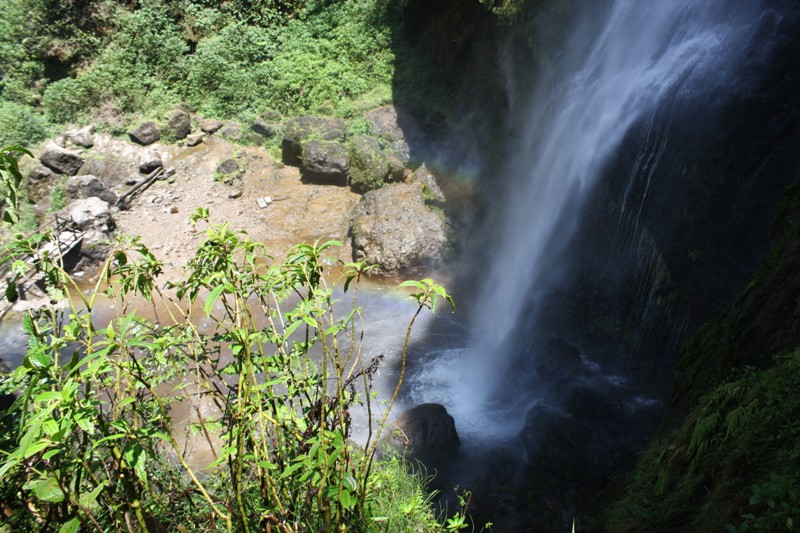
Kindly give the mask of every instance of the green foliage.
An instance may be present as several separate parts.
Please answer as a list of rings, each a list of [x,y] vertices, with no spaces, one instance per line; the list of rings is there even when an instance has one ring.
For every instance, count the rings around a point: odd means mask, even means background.
[[[56,122],[76,121],[104,102],[111,101],[127,112],[144,111],[150,113],[161,114],[179,100],[175,84],[185,78],[185,55],[188,51],[179,26],[172,21],[169,11],[159,1],[142,2],[142,7],[134,12],[120,11],[116,21],[113,38],[91,65],[74,77],[66,78],[50,85],[45,92],[43,102],[49,117]]]
[[[384,530],[372,513],[395,517],[397,506],[414,505],[424,532],[437,529],[419,480],[405,477],[396,464],[374,465],[372,459],[389,411],[398,394],[403,372],[378,426],[362,450],[349,443],[351,406],[371,399],[371,378],[381,359],[365,360],[361,350],[360,310],[356,305],[357,281],[366,268],[360,264],[344,265],[345,289],[353,294],[353,306],[341,316],[333,310],[334,292],[323,275],[324,253],[338,242],[296,246],[284,263],[274,263],[261,245],[221,225],[208,224],[208,209],[199,209],[191,222],[206,225],[204,241],[187,267],[185,280],[171,284],[172,296],[161,292],[156,281],[162,265],[137,239],[121,238],[93,289],[84,293],[63,269],[58,258],[40,250],[50,237],[19,238],[5,248],[5,259],[19,275],[26,268],[20,259],[34,252],[40,259],[34,266],[44,274],[51,298],[67,297],[67,310],[43,308],[24,317],[30,345],[22,366],[3,378],[3,392],[16,394],[16,400],[3,419],[6,426],[0,441],[0,501],[9,523],[15,530],[36,529],[38,524],[64,524],[61,531],[140,529],[196,530],[283,531]],[[411,328],[418,314],[441,297],[452,303],[444,289],[429,280],[412,283],[417,308],[409,322],[401,359],[403,371]],[[192,456],[172,412],[184,405],[190,410],[187,430],[212,454],[210,465]],[[116,299],[118,315],[107,324],[97,324],[92,315],[100,295]],[[141,317],[132,306],[135,297],[161,302],[158,323]],[[192,318],[200,306],[209,325],[202,327]],[[388,490],[403,492],[403,497],[388,498]]]
[[[237,22],[227,26],[214,36],[200,41],[195,52],[187,59],[188,75],[183,92],[186,100],[201,112],[213,116],[235,116],[243,114],[265,99],[268,90],[264,87],[270,62],[277,50],[277,36],[274,29],[261,28]]]
[[[626,498],[614,505],[609,513],[608,529],[615,531],[635,531],[657,524],[697,531],[766,531],[793,530],[800,517],[800,478],[796,475],[800,468],[800,398],[795,394],[800,381],[800,350],[775,357],[775,366],[765,370],[747,369],[736,379],[720,385],[706,394],[680,427],[656,441],[642,457],[633,478],[628,481]]]
[[[0,101],[0,146],[19,145],[34,145],[44,140],[51,132],[51,128],[47,121],[32,107],[11,102]]]
[[[20,146],[13,146],[0,149],[0,193],[4,199],[2,219],[4,224],[13,224],[19,221],[19,207],[21,202],[22,176],[19,169],[18,162],[18,158],[24,155],[32,156],[32,154],[24,148]]]
[[[105,102],[113,103],[125,111],[157,114],[182,100],[191,103],[200,113],[223,118],[241,117],[267,106],[283,112],[352,115],[366,104],[362,97],[373,92],[376,86],[389,87],[394,73],[390,23],[381,0],[347,0],[342,2],[276,1],[208,3],[200,1],[146,0],[131,9],[124,2],[87,1],[83,8],[68,4],[60,8],[69,22],[81,13],[93,13],[97,22],[87,28],[73,22],[70,44],[94,38],[90,48],[100,50],[96,56],[86,57],[78,70],[76,57],[63,61],[65,72],[49,80],[44,72],[51,61],[45,53],[19,52],[19,42],[25,40],[25,33],[9,22],[10,34],[0,42],[0,63],[12,66],[3,76],[3,97],[27,103],[41,101],[50,119],[59,123],[78,120]],[[54,38],[43,25],[47,17],[26,22],[31,35],[46,35],[41,42],[52,43]],[[23,9],[17,0],[5,7],[11,21],[23,18]],[[384,89],[365,100],[386,102]]]
[[[52,212],[56,212],[62,209],[66,206],[67,202],[66,183],[69,179],[66,176],[54,184],[49,193],[49,210]]]

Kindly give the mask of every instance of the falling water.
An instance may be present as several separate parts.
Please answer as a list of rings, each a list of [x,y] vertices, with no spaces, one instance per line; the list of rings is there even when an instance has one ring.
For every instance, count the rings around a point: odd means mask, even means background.
[[[485,274],[474,311],[467,322],[466,346],[439,352],[412,383],[412,400],[442,402],[455,417],[460,433],[470,440],[489,435],[502,439],[520,429],[526,406],[537,399],[537,391],[516,392],[520,405],[510,405],[507,400],[514,353],[520,348],[514,336],[519,324],[536,322],[546,288],[558,279],[559,266],[570,261],[570,239],[574,234],[587,196],[602,176],[606,164],[634,125],[645,125],[643,132],[651,131],[658,112],[675,102],[698,101],[713,110],[721,96],[736,89],[738,68],[744,55],[757,51],[759,32],[770,31],[779,21],[757,0],[617,0],[604,3],[583,2],[584,16],[576,15],[573,30],[561,33],[566,42],[550,69],[541,72],[529,99],[508,114],[523,121],[504,172],[506,192],[495,205],[496,216],[491,221],[495,236],[490,268]],[[656,146],[643,166],[657,164],[662,155],[657,141],[646,140]],[[626,210],[627,198],[620,202]]]

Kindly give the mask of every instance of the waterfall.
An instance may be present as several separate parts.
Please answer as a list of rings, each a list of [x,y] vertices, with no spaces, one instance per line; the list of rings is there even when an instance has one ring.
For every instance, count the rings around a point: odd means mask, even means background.
[[[561,32],[560,50],[540,73],[528,99],[516,99],[508,115],[522,121],[514,130],[522,133],[510,143],[499,199],[494,205],[494,216],[489,217],[494,248],[489,250],[490,266],[479,283],[477,303],[466,324],[465,345],[437,353],[412,380],[411,395],[414,402],[433,401],[444,404],[455,418],[460,433],[468,440],[483,437],[506,438],[521,428],[526,407],[537,400],[537,391],[513,391],[518,403],[509,405],[508,387],[514,385],[514,355],[520,348],[514,333],[521,323],[536,323],[541,311],[541,300],[572,257],[571,243],[588,197],[620,145],[636,124],[646,138],[656,120],[676,102],[693,101],[712,114],[720,99],[743,83],[739,71],[743,58],[759,51],[759,36],[774,29],[779,19],[758,0],[616,0],[602,3],[580,2],[569,4],[586,11],[575,15],[571,28]],[[641,142],[650,146],[630,174],[647,173],[665,157],[661,140],[645,138]],[[621,199],[620,219],[635,219],[636,208],[629,197]]]

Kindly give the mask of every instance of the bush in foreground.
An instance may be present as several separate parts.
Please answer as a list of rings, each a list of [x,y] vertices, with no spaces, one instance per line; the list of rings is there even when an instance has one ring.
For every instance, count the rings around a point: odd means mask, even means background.
[[[223,225],[209,225],[207,210],[201,209],[191,218],[195,224],[207,224],[204,241],[189,264],[185,278],[163,293],[155,283],[162,264],[136,239],[122,238],[103,268],[98,284],[84,295],[57,260],[40,249],[47,236],[16,240],[4,250],[15,277],[23,275],[22,257],[35,253],[52,300],[65,298],[68,308],[42,308],[23,318],[30,345],[22,366],[3,377],[3,391],[16,399],[3,412],[4,429],[0,443],[1,510],[13,530],[47,528],[59,523],[61,531],[156,530],[339,531],[440,530],[421,482],[395,463],[375,464],[374,453],[399,386],[363,448],[350,444],[350,408],[371,398],[371,379],[380,359],[365,360],[361,351],[360,311],[354,298],[364,265],[344,265],[344,289],[354,295],[352,306],[344,317],[333,311],[333,290],[323,276],[323,253],[335,243],[296,246],[285,262],[273,262],[261,245]],[[407,282],[418,305],[409,322],[402,356],[403,368],[410,330],[418,314],[441,298],[453,304],[444,289],[430,280]],[[92,314],[103,295],[116,300],[118,313],[108,324],[98,325]],[[188,434],[204,442],[211,464],[203,463],[190,451]],[[145,319],[133,306],[136,297],[152,303],[158,320]],[[201,304],[209,326],[200,328],[191,313]],[[177,409],[190,409],[185,432],[177,426]]]

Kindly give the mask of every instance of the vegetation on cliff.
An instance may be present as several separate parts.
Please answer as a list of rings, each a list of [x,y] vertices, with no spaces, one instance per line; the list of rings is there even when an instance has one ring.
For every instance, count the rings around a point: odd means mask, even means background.
[[[656,523],[662,531],[794,531],[800,518],[800,424],[800,400],[796,393],[800,380],[800,331],[797,302],[800,297],[800,282],[795,274],[800,266],[800,217],[800,186],[788,188],[773,228],[773,248],[755,279],[720,317],[710,322],[686,342],[679,364],[678,376],[665,427],[642,456],[633,472],[619,483],[620,498],[606,514],[609,531],[649,531]]]
[[[253,117],[269,109],[289,114],[313,113],[348,116],[391,100],[396,77],[396,50],[403,47],[398,3],[385,0],[352,0],[329,2],[307,0],[211,3],[202,1],[146,0],[131,3],[120,0],[91,0],[83,2],[24,1],[14,0],[0,4],[0,64],[5,65],[0,82],[0,124],[8,126],[0,134],[0,144],[41,141],[48,132],[41,110],[50,122],[78,121],[97,115],[98,108],[157,116],[179,103],[187,103],[199,113],[218,118]],[[403,88],[434,87],[433,72],[408,54],[405,69],[409,77]]]

